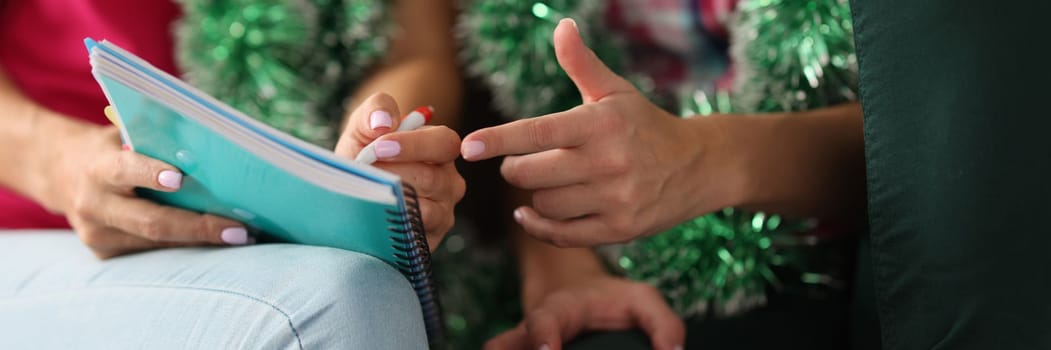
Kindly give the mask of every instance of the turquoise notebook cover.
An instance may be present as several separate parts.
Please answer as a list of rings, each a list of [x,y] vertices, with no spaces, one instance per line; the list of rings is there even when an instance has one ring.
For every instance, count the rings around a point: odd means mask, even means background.
[[[281,241],[335,247],[367,253],[398,267],[396,243],[392,238],[392,220],[399,219],[393,213],[404,213],[400,184],[368,179],[376,184],[388,187],[399,199],[395,203],[383,204],[333,192],[292,174],[268,162],[225,137],[184,115],[186,108],[175,108],[145,94],[138,89],[105,74],[96,73],[96,77],[119,116],[125,141],[137,152],[173,165],[184,173],[183,187],[174,194],[141,189],[141,195],[169,205],[224,216],[237,220]],[[107,51],[113,58],[124,60],[118,52]],[[107,50],[104,46],[89,43],[89,47]],[[213,106],[202,104],[201,108],[219,111]],[[185,92],[173,85],[167,85],[177,93]],[[163,77],[149,76],[164,85]],[[148,76],[151,72],[143,67],[136,67]],[[136,62],[127,60],[122,62],[134,66]],[[347,172],[351,176],[366,176]]]
[[[331,152],[295,139],[248,117],[111,44],[86,39],[94,75],[120,119],[122,139],[136,152],[171,164],[184,173],[183,184],[179,191],[171,193],[140,189],[139,195],[168,205],[232,218],[269,237],[288,242],[334,247],[365,253],[386,261],[404,274],[418,294],[429,339],[433,344],[440,343],[444,332],[444,323],[431,271],[429,251],[414,190],[396,176],[373,167],[338,158]]]

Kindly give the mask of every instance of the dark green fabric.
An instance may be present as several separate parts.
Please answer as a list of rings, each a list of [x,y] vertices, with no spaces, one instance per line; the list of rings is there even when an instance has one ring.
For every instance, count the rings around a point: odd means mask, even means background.
[[[871,247],[868,234],[859,234],[856,269],[854,275],[854,285],[851,309],[850,344],[852,350],[881,350],[879,321],[875,311],[875,302],[871,258]]]
[[[914,0],[853,0],[865,134],[874,293],[884,349],[1051,349],[1051,227],[1051,110],[1051,59],[1047,53],[1051,37],[1051,4],[1042,1]]]

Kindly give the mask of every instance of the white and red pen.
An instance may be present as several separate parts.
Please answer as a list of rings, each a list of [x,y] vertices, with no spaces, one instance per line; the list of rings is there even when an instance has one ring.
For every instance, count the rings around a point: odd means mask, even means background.
[[[418,107],[407,115],[403,117],[398,127],[394,132],[415,130],[429,122],[434,112],[434,108],[430,106]],[[374,149],[375,141],[374,141],[363,148],[354,161],[361,163],[372,164],[377,160]]]

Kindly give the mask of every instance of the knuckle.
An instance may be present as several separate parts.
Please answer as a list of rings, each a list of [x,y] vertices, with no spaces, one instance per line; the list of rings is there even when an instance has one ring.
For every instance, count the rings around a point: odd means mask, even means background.
[[[624,211],[632,211],[632,209],[635,204],[634,195],[629,191],[626,190],[622,191],[618,191],[613,198],[611,202],[618,208],[622,209]],[[631,222],[635,220],[633,220],[629,219],[624,221]]]
[[[443,235],[452,228],[454,217],[452,210],[449,210],[440,204],[431,202],[432,203],[424,208],[426,212],[425,215],[431,222],[430,228],[431,228],[430,232]]]
[[[371,95],[368,99],[371,103],[376,105],[380,107],[387,107],[395,105],[396,103],[393,97],[386,93],[382,92],[378,92]]]
[[[221,232],[225,229],[237,225],[229,223],[228,220],[212,215],[202,215],[196,226],[197,228],[194,233],[204,241],[212,241],[216,239],[210,239],[209,234],[214,232],[215,233]]]
[[[634,190],[628,186],[620,186],[615,190],[611,191],[609,199],[610,203],[619,208],[630,207],[635,201],[636,196]]]
[[[661,293],[654,287],[648,284],[642,283],[635,283],[631,288],[631,292],[635,295],[640,298],[652,298],[661,297]]]
[[[439,125],[434,127],[440,139],[446,142],[447,149],[451,149],[458,154],[459,152],[459,147],[462,140],[457,132],[447,126],[443,125]]]
[[[93,248],[99,247],[104,245],[105,241],[105,235],[104,231],[98,228],[90,227],[81,229],[77,229],[78,237],[84,245]]]
[[[418,190],[425,193],[432,193],[437,187],[441,185],[438,179],[438,174],[432,169],[427,166],[413,166],[411,169],[411,177],[413,186],[417,187]]]
[[[525,173],[518,158],[512,158],[505,158],[500,168],[501,174],[508,183],[517,186],[521,186],[525,185],[525,182],[528,177]]]
[[[164,226],[160,219],[152,215],[142,215],[137,218],[136,227],[139,235],[152,241],[157,241],[164,237]]]
[[[120,255],[119,253],[111,251],[97,250],[93,249],[92,252],[96,257],[97,258],[101,260],[106,260]]]
[[[625,152],[609,152],[597,160],[600,172],[604,174],[622,174],[628,171],[631,166],[631,162],[625,154]]]
[[[453,224],[447,220],[445,223],[441,223],[438,227],[427,231],[429,247],[432,251],[436,249],[444,239],[444,238],[451,229]]]
[[[553,212],[557,210],[556,200],[553,200],[547,191],[538,191],[533,193],[532,198],[532,206],[535,211],[540,214],[547,217],[552,217]]]
[[[555,141],[554,134],[557,130],[557,126],[552,122],[547,119],[539,118],[534,120],[529,129],[528,136],[532,146],[538,149],[545,149],[551,147]]]
[[[548,237],[549,243],[557,247],[562,248],[570,248],[576,246],[563,235],[556,234]]]
[[[615,216],[609,219],[608,224],[610,228],[617,237],[625,238],[630,237],[633,233],[634,225],[634,221],[631,217]]]
[[[621,114],[615,110],[610,109],[604,106],[599,106],[595,105],[596,110],[591,113],[596,116],[595,124],[594,125],[604,131],[622,131],[625,127],[625,121]]]
[[[452,186],[453,193],[452,199],[454,203],[458,202],[465,196],[466,192],[466,183],[464,178],[457,173],[455,173]]]
[[[73,216],[80,218],[89,218],[93,217],[95,205],[95,200],[93,196],[80,192],[74,195],[70,213]]]
[[[426,231],[431,234],[435,234],[439,232],[439,228],[442,224],[443,219],[439,209],[431,202],[424,202],[421,208],[423,221]]]
[[[88,177],[95,179],[103,178],[107,178],[116,171],[117,166],[115,164],[115,160],[108,162],[104,161],[100,161],[90,162],[85,171]],[[106,163],[113,163],[113,166],[107,166]]]
[[[132,152],[119,152],[114,159],[114,165],[110,171],[109,177],[115,180],[120,179],[131,170],[132,170],[136,162],[135,161],[136,154]]]

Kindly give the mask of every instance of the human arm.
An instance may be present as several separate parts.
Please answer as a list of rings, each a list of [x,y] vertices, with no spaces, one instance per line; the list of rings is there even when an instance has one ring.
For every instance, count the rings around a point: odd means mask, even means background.
[[[432,1],[396,1],[393,16],[398,26],[392,38],[390,50],[382,63],[375,70],[354,92],[350,105],[356,107],[369,96],[378,93],[390,94],[403,110],[429,105],[435,106],[435,115],[430,124],[447,126],[455,130],[457,126],[463,87],[456,58],[456,42],[452,35],[452,28],[455,17],[455,7],[451,0]]]
[[[659,232],[688,219],[726,207],[737,206],[792,215],[835,216],[858,212],[862,202],[863,160],[860,111],[857,104],[789,115],[719,116],[679,119],[653,105],[627,82],[609,71],[580,39],[571,21],[562,21],[555,31],[556,54],[561,65],[580,90],[585,103],[571,110],[476,131],[464,139],[461,151],[468,161],[507,155],[500,171],[515,186],[533,191],[532,205],[516,209],[514,217],[533,236],[563,247],[624,241]]]
[[[454,225],[454,208],[465,192],[464,181],[455,168],[454,160],[459,156],[459,137],[453,130],[458,116],[462,87],[455,60],[455,45],[452,35],[453,7],[451,1],[402,1],[396,5],[394,15],[401,29],[393,39],[393,45],[385,61],[355,92],[352,105],[357,107],[348,115],[347,125],[335,149],[336,153],[352,159],[369,143],[377,142],[375,166],[396,173],[418,191],[425,229],[432,249],[437,248],[445,234]],[[413,131],[391,133],[398,127],[402,113],[418,106],[435,106],[435,114],[429,125]]]
[[[140,187],[163,191],[177,191],[181,183],[181,173],[171,165],[128,151],[122,151],[117,130],[111,126],[104,127],[82,122],[49,110],[28,99],[1,70],[0,73],[0,164],[13,165],[0,168],[0,184],[36,201],[51,211],[64,214],[83,242],[99,257],[105,258],[137,251],[170,246],[249,243],[249,238],[241,223],[213,215],[204,215],[159,205],[136,197],[132,189]]]
[[[685,338],[685,326],[656,289],[644,283],[632,281],[612,275],[606,271],[593,251],[586,248],[558,248],[531,238],[519,232],[515,239],[522,281],[523,320],[518,326],[495,337],[486,344],[486,349],[545,349],[561,349],[563,345],[584,332],[625,330],[639,328],[649,336],[652,347],[659,350],[681,349]]]

